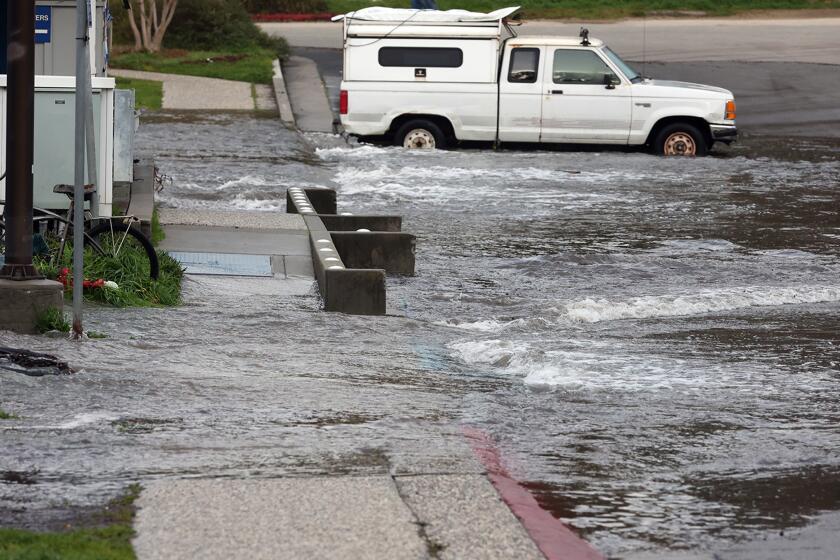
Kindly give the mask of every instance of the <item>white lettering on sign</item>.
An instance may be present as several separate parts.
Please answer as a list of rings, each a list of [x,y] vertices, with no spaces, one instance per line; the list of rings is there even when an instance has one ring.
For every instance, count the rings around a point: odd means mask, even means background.
[[[49,19],[49,15],[43,14],[36,14],[35,19],[35,21],[41,21],[48,22],[50,18]]]

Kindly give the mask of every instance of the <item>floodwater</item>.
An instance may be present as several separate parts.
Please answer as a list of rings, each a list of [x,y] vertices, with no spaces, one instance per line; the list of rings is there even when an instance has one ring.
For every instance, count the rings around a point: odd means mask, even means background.
[[[185,306],[172,310],[90,310],[89,326],[112,336],[83,344],[0,334],[0,345],[29,347],[58,354],[81,369],[72,377],[32,378],[0,371],[0,405],[23,419],[0,424],[0,472],[15,482],[0,483],[2,523],[38,524],[65,505],[85,508],[134,480],[176,476],[264,476],[467,468],[457,453],[461,425],[482,429],[498,443],[510,471],[534,492],[541,504],[613,558],[629,558],[643,551],[726,550],[738,545],[744,557],[763,558],[766,538],[816,528],[818,540],[840,508],[840,215],[840,142],[751,138],[710,158],[679,160],[618,151],[478,150],[416,153],[392,147],[347,145],[338,137],[311,135],[302,141],[269,119],[250,116],[153,117],[141,127],[140,146],[172,179],[161,197],[164,205],[282,211],[287,186],[336,187],[342,211],[403,214],[404,229],[418,236],[417,276],[388,279],[388,318],[362,318],[322,314],[315,295],[277,297],[283,288],[260,280],[192,279],[186,283]]]

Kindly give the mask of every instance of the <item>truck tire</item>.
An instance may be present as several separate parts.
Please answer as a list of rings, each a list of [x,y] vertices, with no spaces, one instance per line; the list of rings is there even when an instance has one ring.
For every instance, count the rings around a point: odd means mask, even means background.
[[[654,143],[654,153],[664,156],[694,156],[699,157],[706,156],[708,152],[708,148],[706,140],[701,131],[695,125],[680,122],[667,125],[660,130],[656,136]]]
[[[446,138],[440,127],[431,121],[424,119],[416,119],[407,122],[398,129],[394,137],[394,141],[395,145],[404,147],[410,149],[441,149],[446,147]]]

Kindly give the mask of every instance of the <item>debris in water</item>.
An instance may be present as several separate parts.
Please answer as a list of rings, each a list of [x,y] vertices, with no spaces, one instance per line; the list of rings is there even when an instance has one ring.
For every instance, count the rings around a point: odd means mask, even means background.
[[[58,359],[57,357],[46,354],[36,353],[28,350],[0,347],[0,369],[23,374],[34,377],[39,377],[49,375],[61,375],[74,373],[74,370],[65,362]]]

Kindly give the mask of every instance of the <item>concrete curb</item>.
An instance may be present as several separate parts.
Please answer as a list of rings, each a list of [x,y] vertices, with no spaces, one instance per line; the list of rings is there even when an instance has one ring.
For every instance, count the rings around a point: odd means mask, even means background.
[[[273,60],[273,85],[280,117],[283,122],[292,126],[296,126],[296,122],[294,116],[286,87],[285,79],[283,75],[281,66],[279,60]]]

